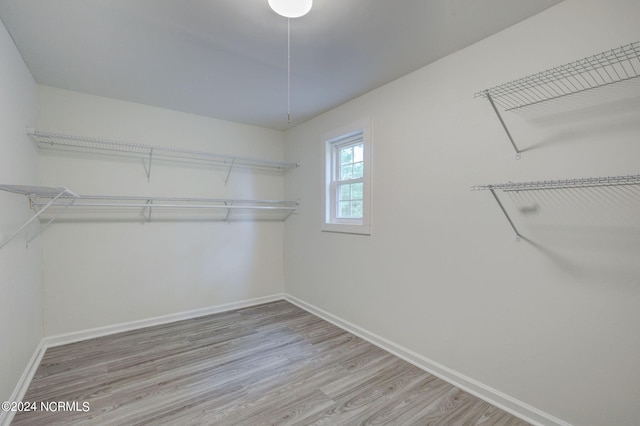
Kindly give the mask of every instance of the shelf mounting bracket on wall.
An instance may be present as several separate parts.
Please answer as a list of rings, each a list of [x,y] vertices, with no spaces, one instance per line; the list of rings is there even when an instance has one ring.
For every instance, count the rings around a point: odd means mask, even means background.
[[[149,183],[150,181],[151,171],[153,156],[153,149],[152,147],[149,151],[148,168],[146,166],[145,169],[148,180]]]
[[[50,201],[46,204],[33,216],[0,244],[0,249],[6,245],[15,237],[34,221],[58,199],[63,196],[68,196],[76,198],[79,196],[68,189],[64,187],[48,187],[40,186],[18,185],[0,185],[0,190],[20,194],[27,196],[45,196],[52,197]],[[26,245],[35,238],[35,237],[29,240]],[[44,227],[46,228],[52,221],[52,220]],[[37,236],[45,229],[41,229]]]
[[[225,221],[227,221],[228,222],[231,211],[231,208],[229,208],[226,210]],[[225,202],[225,205],[230,207],[233,206],[233,202],[231,201],[227,202]]]
[[[236,159],[237,158],[233,157],[226,175],[225,180],[225,185],[226,185],[230,176],[232,170],[235,163]]]
[[[28,238],[26,244],[26,248],[28,248],[30,243],[34,240],[48,228],[60,215],[65,210],[75,202],[76,198],[72,198],[69,203],[65,205],[60,213],[52,218],[43,226],[41,226],[37,233],[30,238]]]
[[[521,152],[517,146],[500,113],[494,102],[492,97],[488,90],[486,92],[486,96],[490,103],[499,120],[499,121],[508,137],[513,147],[516,152],[515,158],[519,160],[521,157]]]
[[[153,201],[154,200],[151,199],[147,200],[147,202],[148,207],[147,208],[147,221],[148,223],[151,222],[152,212],[152,207]]]
[[[490,191],[506,218],[508,222],[512,228],[515,233],[516,237],[515,236],[515,241],[520,242],[521,240],[521,236],[519,232],[510,217],[496,193],[494,188],[489,188]]]

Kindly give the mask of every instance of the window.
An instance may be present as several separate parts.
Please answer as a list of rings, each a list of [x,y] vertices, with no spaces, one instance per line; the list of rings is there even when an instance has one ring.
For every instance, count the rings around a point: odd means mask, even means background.
[[[325,209],[322,230],[327,231],[364,234],[370,234],[370,162],[371,154],[369,125],[359,124],[327,134],[324,138],[325,156],[324,202]]]

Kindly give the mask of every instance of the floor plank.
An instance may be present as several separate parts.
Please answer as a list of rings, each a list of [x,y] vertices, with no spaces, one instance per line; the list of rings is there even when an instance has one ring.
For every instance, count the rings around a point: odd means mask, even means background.
[[[89,402],[90,411],[17,412],[12,425],[209,425],[478,425],[523,426],[527,423],[435,377],[367,342],[285,301],[278,302],[112,335],[52,348],[47,350],[23,400],[33,402],[54,401]]]

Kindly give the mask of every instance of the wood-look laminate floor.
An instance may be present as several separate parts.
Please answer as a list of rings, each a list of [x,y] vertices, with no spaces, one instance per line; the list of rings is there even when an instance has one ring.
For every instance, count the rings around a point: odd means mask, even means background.
[[[278,302],[89,340],[48,349],[23,400],[31,402],[48,401],[78,402],[78,411],[36,412],[19,412],[12,425],[203,425],[361,425],[525,425],[528,424],[357,337],[285,301]],[[89,411],[82,411],[84,401],[89,403]]]

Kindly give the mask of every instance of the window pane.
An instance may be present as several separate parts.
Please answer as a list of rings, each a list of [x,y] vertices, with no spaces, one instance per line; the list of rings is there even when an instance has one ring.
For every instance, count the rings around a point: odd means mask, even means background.
[[[349,147],[345,148],[340,149],[340,163],[343,164],[349,164],[353,162],[353,147]]]
[[[354,200],[362,200],[363,198],[363,183],[356,183],[351,185],[351,199]]]
[[[363,176],[363,169],[364,167],[362,162],[358,163],[353,164],[352,169],[352,177],[353,179],[362,178]]]
[[[362,201],[353,201],[351,204],[351,210],[352,218],[363,218],[363,205]]]
[[[364,147],[363,149],[363,144],[360,144],[353,147],[354,152],[353,153],[353,162],[363,162],[364,160],[363,155]]]
[[[363,219],[363,205],[362,201],[340,201],[338,207],[337,217],[344,219]]]
[[[339,201],[340,200],[350,200],[351,198],[351,186],[350,184],[346,184],[344,185],[339,185],[338,192]]]
[[[344,218],[348,218],[351,217],[351,204],[348,200],[344,202],[339,202],[338,215],[338,217]]]
[[[344,165],[340,166],[340,180],[345,180],[352,179],[353,175],[353,165],[349,164],[351,165]]]

